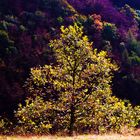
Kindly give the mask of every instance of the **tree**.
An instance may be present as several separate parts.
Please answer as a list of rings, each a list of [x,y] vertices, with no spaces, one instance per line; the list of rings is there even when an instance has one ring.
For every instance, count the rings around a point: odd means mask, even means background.
[[[117,40],[119,36],[117,32],[117,28],[116,28],[115,24],[111,24],[111,23],[104,22],[104,25],[102,33],[103,39],[109,41],[113,42],[113,41]]]
[[[42,125],[52,126],[49,128],[47,126],[47,133],[49,129],[53,132],[57,132],[61,131],[68,132],[71,136],[74,131],[79,132],[88,131],[92,130],[100,132],[106,132],[112,130],[116,132],[121,131],[122,126],[135,126],[138,119],[133,115],[138,113],[132,109],[132,105],[124,102],[115,97],[111,96],[112,92],[111,90],[112,72],[118,69],[116,64],[111,63],[111,60],[107,56],[106,52],[102,51],[98,53],[97,50],[92,50],[92,43],[89,42],[87,36],[83,35],[83,27],[78,27],[76,23],[74,26],[68,26],[67,28],[61,27],[61,31],[60,38],[50,41],[50,45],[54,51],[57,62],[57,65],[46,65],[42,67],[34,68],[31,69],[31,74],[25,85],[26,89],[29,94],[29,99],[26,100],[27,104],[23,108],[21,105],[17,112],[18,121],[25,125],[28,128],[33,125],[29,122],[38,122],[35,124],[43,124],[38,120],[46,119],[47,124]],[[35,108],[34,114],[40,114],[40,110],[37,111],[36,102],[38,100],[38,96],[41,96],[41,100],[43,100],[47,105],[47,111],[43,110],[42,114],[39,119],[36,120],[36,117],[32,117],[30,109],[31,110]],[[41,108],[44,108],[44,103],[40,104]],[[130,118],[133,118],[130,124]],[[32,102],[30,98],[33,98]]]
[[[102,51],[99,53],[97,53],[97,50],[92,51],[92,43],[89,42],[87,36],[83,36],[83,27],[78,27],[76,23],[74,26],[70,26],[67,28],[61,27],[61,31],[60,38],[50,42],[50,45],[54,50],[58,65],[56,66],[49,66],[47,65],[43,67],[31,69],[31,76],[27,83],[26,87],[27,87],[29,92],[39,94],[48,100],[54,102],[57,106],[56,108],[61,112],[66,112],[62,114],[67,116],[67,126],[71,135],[75,129],[77,123],[82,126],[86,121],[87,114],[91,114],[91,120],[93,116],[93,111],[95,100],[97,98],[102,100],[111,95],[111,91],[110,84],[112,77],[112,70],[116,70],[117,66],[111,63],[111,60],[107,58],[106,52]],[[89,124],[84,124],[85,126]]]

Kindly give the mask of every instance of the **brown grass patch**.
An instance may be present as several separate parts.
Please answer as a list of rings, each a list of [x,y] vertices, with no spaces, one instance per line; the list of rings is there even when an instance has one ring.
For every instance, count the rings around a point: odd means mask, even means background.
[[[66,137],[50,136],[31,136],[27,137],[15,136],[8,137],[6,136],[2,136],[1,135],[0,140],[140,140],[140,136],[134,136],[130,135],[126,136],[114,134],[115,135],[83,135],[70,137]]]

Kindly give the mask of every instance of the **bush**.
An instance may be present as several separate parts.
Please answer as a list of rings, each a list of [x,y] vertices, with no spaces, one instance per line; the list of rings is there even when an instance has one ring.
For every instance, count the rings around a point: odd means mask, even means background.
[[[91,103],[91,101],[86,102],[78,107],[77,111],[81,111],[77,114],[77,118],[74,127],[75,128],[75,132],[80,133],[91,132],[95,132],[101,134],[111,132],[116,133],[123,133],[125,127],[127,130],[124,132],[129,132],[135,128],[138,124],[140,120],[140,108],[139,106],[135,107],[131,107],[133,106],[127,101],[123,101],[113,96],[108,96],[110,97],[98,98],[91,98],[91,99],[93,103]],[[63,132],[68,132],[69,124],[69,117],[70,117],[61,107],[60,109],[60,105],[58,102],[54,102],[44,101],[41,97],[37,96],[34,100],[30,98],[26,100],[26,104],[25,106],[19,105],[19,108],[15,115],[18,121],[17,125],[15,128],[15,132],[19,134],[43,134]],[[2,129],[3,132],[6,129]]]
[[[11,129],[13,128],[13,123],[8,119],[0,116],[0,134],[12,134],[12,133]]]
[[[40,97],[36,97],[34,100],[29,98],[29,99],[26,100],[26,105],[24,106],[23,107],[20,103],[18,110],[16,111],[16,115],[15,115],[18,121],[17,123],[18,123],[17,127],[15,127],[15,132],[21,134],[31,134],[29,133],[38,134],[45,134],[49,132],[49,129],[53,126],[50,123],[50,118],[52,111],[50,113],[50,110],[52,110],[52,106],[51,103],[47,102],[44,102],[42,98]]]

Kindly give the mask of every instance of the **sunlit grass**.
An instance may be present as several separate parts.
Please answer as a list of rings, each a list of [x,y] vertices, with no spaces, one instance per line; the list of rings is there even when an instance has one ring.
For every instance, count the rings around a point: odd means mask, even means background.
[[[41,137],[37,136],[23,137],[17,136],[13,136],[9,137],[3,136],[0,137],[0,140],[140,140],[140,136],[131,136],[115,135],[105,135],[101,136],[95,135],[80,135],[82,136],[67,137],[50,136],[39,136]]]

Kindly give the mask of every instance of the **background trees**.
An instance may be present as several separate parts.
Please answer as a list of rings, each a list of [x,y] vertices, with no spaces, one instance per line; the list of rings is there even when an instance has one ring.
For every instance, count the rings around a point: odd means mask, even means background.
[[[54,56],[54,52],[48,44],[49,40],[59,37],[60,29],[60,25],[68,26],[75,22],[79,25],[82,25],[84,31],[87,35],[90,41],[94,41],[94,48],[101,50],[107,50],[109,57],[116,61],[120,68],[115,74],[112,85],[113,94],[121,98],[128,99],[135,105],[140,103],[140,98],[139,94],[140,88],[140,58],[139,54],[140,42],[139,44],[140,36],[140,14],[138,4],[138,0],[133,1],[125,1],[101,0],[37,0],[30,0],[26,1],[18,0],[1,0],[0,3],[0,84],[1,82],[0,91],[0,115],[6,114],[9,118],[13,118],[13,110],[16,110],[18,102],[23,102],[27,94],[23,86],[26,79],[29,76],[30,68],[35,67],[52,64],[56,65],[56,60]],[[111,3],[112,1],[117,4]],[[129,6],[124,4],[129,4]]]

